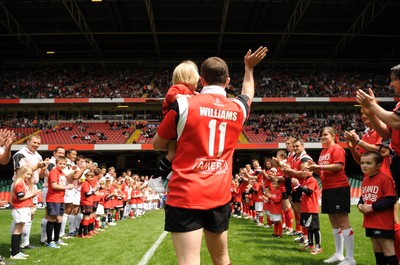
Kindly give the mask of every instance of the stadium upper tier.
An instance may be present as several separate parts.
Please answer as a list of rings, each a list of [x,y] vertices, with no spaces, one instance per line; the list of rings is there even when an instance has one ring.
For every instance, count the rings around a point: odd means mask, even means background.
[[[0,72],[0,99],[42,99],[65,98],[162,98],[171,84],[172,69],[146,69],[117,69],[109,67],[95,68],[51,68],[38,67],[33,69],[17,69]],[[264,69],[260,68],[255,70],[256,91],[255,96],[260,98],[279,97],[354,97],[357,89],[372,88],[378,97],[393,97],[393,90],[388,87],[390,77],[387,72],[371,71],[356,72],[352,70],[295,69]],[[240,95],[243,69],[230,69],[231,82],[227,90],[232,95]]]

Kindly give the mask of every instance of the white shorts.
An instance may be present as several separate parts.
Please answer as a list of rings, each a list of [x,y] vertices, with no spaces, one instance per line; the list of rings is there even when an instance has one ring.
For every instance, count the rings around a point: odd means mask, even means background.
[[[131,209],[137,209],[137,204],[130,204]]]
[[[270,220],[273,222],[277,222],[282,221],[282,215],[280,214],[271,214],[270,216]]]
[[[12,215],[13,221],[15,223],[26,223],[30,221],[31,221],[31,216],[32,212],[31,211],[31,207],[24,207],[22,208],[13,209],[12,211]]]
[[[263,202],[255,202],[255,211],[260,212],[264,211],[263,210]]]
[[[104,206],[102,204],[98,204],[96,212],[96,215],[104,215]]]
[[[73,201],[73,205],[80,205],[81,194],[80,191],[79,191],[75,189],[73,189],[75,192]]]
[[[64,203],[68,204],[72,204],[74,200],[75,194],[75,189],[67,189],[66,191],[65,189]]]

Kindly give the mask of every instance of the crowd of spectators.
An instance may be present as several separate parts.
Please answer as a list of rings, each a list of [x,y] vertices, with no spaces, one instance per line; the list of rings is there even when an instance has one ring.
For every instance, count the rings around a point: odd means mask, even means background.
[[[266,142],[271,142],[291,136],[302,139],[305,142],[320,142],[320,128],[327,126],[332,126],[337,129],[340,141],[345,141],[344,135],[344,131],[354,130],[358,132],[363,132],[365,128],[358,113],[326,113],[322,112],[318,114],[311,114],[306,112],[304,113],[252,113],[245,125],[245,131],[252,131],[256,134],[260,134],[265,135]]]
[[[387,73],[378,71],[333,70],[313,69],[263,69],[255,73],[256,88],[255,93],[255,97],[355,97],[357,89],[363,89],[372,88],[378,97],[394,97],[394,90],[388,87],[390,77]],[[240,72],[234,72],[231,80],[230,93],[236,95],[240,94],[241,85]]]
[[[151,80],[152,70],[138,68],[136,69],[117,69],[109,67],[71,68],[67,68],[59,69],[55,67],[42,68],[41,66],[33,69],[15,69],[1,72],[0,85],[1,89],[0,98],[135,98],[143,96],[146,92]]]
[[[170,77],[173,69],[165,68],[150,69],[146,68],[120,69],[113,67],[100,67],[96,68],[92,67],[59,68],[55,67],[41,67],[25,69],[14,69],[0,72],[0,98],[129,98],[136,98],[140,97],[157,98],[164,97],[167,90],[171,85]],[[375,91],[377,97],[393,96],[393,90],[387,88],[389,77],[386,73],[370,70],[366,71],[319,69],[264,69],[260,68],[255,73],[256,86],[255,97],[355,97],[356,89],[366,89],[370,87]],[[232,69],[230,73],[231,84],[227,89],[229,94],[236,95],[240,94],[242,69]]]

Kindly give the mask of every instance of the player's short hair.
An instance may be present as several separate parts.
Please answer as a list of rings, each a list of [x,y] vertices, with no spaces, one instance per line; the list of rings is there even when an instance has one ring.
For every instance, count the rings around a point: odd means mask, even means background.
[[[397,65],[391,68],[391,77],[395,79],[400,80],[400,64],[398,65]]]
[[[201,66],[201,73],[200,73],[205,82],[209,85],[225,85],[226,81],[229,76],[229,72],[228,67],[225,61],[222,59],[218,57],[210,57],[203,62]]]

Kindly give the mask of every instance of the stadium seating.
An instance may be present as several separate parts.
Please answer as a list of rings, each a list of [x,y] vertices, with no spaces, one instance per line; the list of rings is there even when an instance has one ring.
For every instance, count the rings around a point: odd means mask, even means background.
[[[134,130],[134,127],[124,128],[118,128],[112,129],[109,123],[102,122],[86,123],[85,122],[80,125],[73,123],[63,122],[59,123],[55,130],[44,130],[39,133],[42,139],[42,144],[85,144],[89,143],[110,144],[121,144],[125,143]],[[98,136],[97,133],[101,133],[104,134],[104,138]],[[86,136],[91,138],[85,139],[81,139]],[[66,131],[65,128],[70,128]]]

